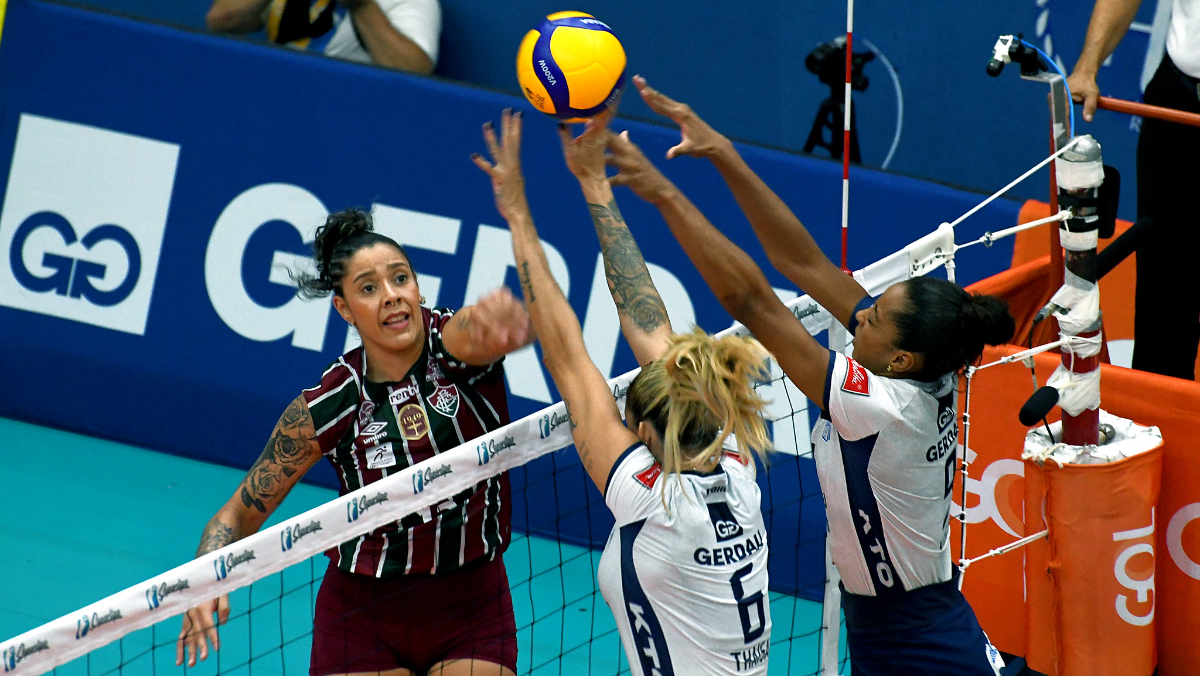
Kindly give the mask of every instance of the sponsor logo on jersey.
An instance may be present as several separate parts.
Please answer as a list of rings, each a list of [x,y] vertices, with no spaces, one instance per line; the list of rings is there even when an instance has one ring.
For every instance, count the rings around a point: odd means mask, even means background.
[[[926,458],[928,462],[935,462],[946,457],[946,455],[957,448],[958,428],[956,424],[944,432],[938,442],[927,449]]]
[[[828,420],[824,420],[824,425],[821,436],[823,441],[828,442],[831,437],[831,422]]]
[[[634,479],[645,488],[652,489],[662,472],[661,464],[656,463],[648,468],[640,472],[634,474]]]
[[[386,436],[387,423],[382,421],[376,421],[368,424],[364,427],[360,427],[360,431],[353,444],[360,449],[369,447],[375,445]]]
[[[758,666],[767,662],[769,651],[769,640],[765,640],[738,652],[729,653],[735,660],[735,670],[740,672]]]
[[[434,391],[427,399],[431,406],[440,413],[446,417],[453,418],[457,415],[460,397],[457,387],[452,383],[447,385],[438,384]]]
[[[427,380],[432,381],[436,381],[445,380],[446,378],[440,367],[436,361],[430,360],[427,367]]]
[[[694,550],[693,558],[696,563],[707,566],[722,566],[738,563],[753,555],[765,546],[765,538],[763,530],[759,530],[744,540],[729,546],[709,548],[698,548]]]
[[[356,521],[372,507],[382,503],[388,501],[388,494],[385,492],[380,492],[373,496],[363,496],[351,501],[347,504],[347,519],[348,523],[352,523]]]
[[[49,643],[45,640],[40,640],[30,645],[22,644],[5,648],[0,654],[0,659],[2,659],[4,664],[4,671],[7,672],[15,669],[18,664],[29,655],[49,649]]]
[[[189,588],[189,581],[181,579],[172,584],[164,583],[157,586],[152,586],[145,590],[145,597],[149,610],[157,609],[164,600],[171,594]]]
[[[479,443],[476,448],[478,464],[480,466],[490,463],[488,462],[502,451],[515,446],[515,438],[506,436],[498,440],[494,439]]]
[[[367,469],[380,469],[396,465],[396,460],[394,455],[392,442],[388,442],[366,450],[365,455],[367,459]]]
[[[256,559],[255,554],[253,550],[245,550],[239,554],[231,553],[217,558],[213,563],[216,580],[219,581],[226,579],[229,573],[240,564]]]
[[[422,492],[428,484],[443,476],[454,473],[450,465],[443,464],[440,468],[428,468],[421,472],[415,473],[412,478],[414,494],[418,494]]]
[[[281,533],[281,550],[285,552],[291,550],[295,543],[309,534],[322,530],[321,522],[313,520],[309,524],[302,526],[298,523],[284,529]]]
[[[847,359],[847,371],[845,379],[841,387],[844,391],[855,394],[869,396],[869,382],[867,370],[853,359]]]
[[[0,305],[139,335],[144,335],[179,153],[178,145],[23,113],[19,123],[0,222]]]
[[[92,629],[123,618],[119,609],[110,609],[106,614],[102,615],[95,612],[90,615],[84,615],[77,620],[76,640],[84,638]]]
[[[726,502],[707,503],[710,520],[713,525],[717,541],[724,542],[740,537],[743,533],[743,529],[736,519]]]
[[[397,413],[397,418],[399,422],[403,438],[409,441],[414,441],[426,436],[429,430],[429,423],[422,405],[411,403],[401,408]]]
[[[408,400],[414,398],[418,393],[418,389],[417,385],[411,382],[405,382],[405,383],[392,389],[389,397],[389,401],[392,406],[399,406]]]
[[[540,437],[542,439],[548,438],[555,429],[562,425],[570,422],[570,416],[565,413],[561,414],[556,411],[552,413],[543,415],[539,423]]]
[[[375,404],[371,401],[363,401],[360,406],[358,419],[360,427],[365,428],[369,427],[371,418],[375,409]],[[366,428],[362,431],[366,434]]]

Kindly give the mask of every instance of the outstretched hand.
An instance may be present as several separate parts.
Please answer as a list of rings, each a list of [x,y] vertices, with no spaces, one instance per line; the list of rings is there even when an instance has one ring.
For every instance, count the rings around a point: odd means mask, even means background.
[[[582,183],[601,181],[606,180],[606,149],[612,135],[609,124],[616,114],[616,106],[611,106],[587,122],[582,135],[573,138],[569,125],[559,124],[558,129],[565,161],[569,170]]]
[[[635,74],[633,81],[644,101],[654,112],[669,118],[680,126],[681,134],[681,142],[667,151],[666,158],[670,159],[682,155],[689,155],[695,157],[709,157],[730,141],[717,132],[699,117],[687,104],[676,101],[649,86],[644,77]]]
[[[478,153],[471,155],[472,161],[491,177],[497,209],[506,220],[529,212],[525,195],[524,180],[520,163],[521,129],[522,116],[520,111],[513,113],[511,109],[505,109],[502,114],[500,135],[498,139],[490,120],[483,125],[483,136],[491,158],[490,162]]]
[[[204,661],[208,658],[210,642],[213,650],[219,650],[220,646],[218,626],[226,623],[230,614],[230,609],[228,595],[224,595],[216,599],[207,600],[186,611],[183,616],[181,629],[176,646],[176,666],[183,665],[186,657],[188,667],[196,666],[197,660]],[[213,614],[217,615],[215,623]]]
[[[608,161],[618,168],[618,173],[607,180],[614,186],[625,185],[641,198],[652,203],[657,203],[667,197],[675,187],[629,138],[628,130],[617,135],[610,135],[608,147],[611,152]]]

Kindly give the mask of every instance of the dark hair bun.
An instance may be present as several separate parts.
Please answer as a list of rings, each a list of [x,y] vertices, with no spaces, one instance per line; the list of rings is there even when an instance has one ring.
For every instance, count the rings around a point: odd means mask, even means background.
[[[346,260],[359,246],[373,243],[376,239],[388,242],[402,251],[401,247],[383,236],[374,234],[372,216],[364,210],[352,208],[330,214],[323,225],[318,227],[313,247],[315,268],[315,274],[305,271],[291,273],[301,296],[309,299],[323,297],[332,292],[339,293]]]
[[[1001,299],[994,296],[973,294],[961,309],[961,315],[965,330],[975,339],[988,345],[998,345],[1008,342],[1015,332],[1015,321],[1009,312],[1007,303]]]
[[[373,223],[370,213],[354,208],[331,214],[325,223],[318,227],[314,244],[314,256],[320,278],[327,279],[331,260],[335,251],[340,245],[357,236],[373,231]]]

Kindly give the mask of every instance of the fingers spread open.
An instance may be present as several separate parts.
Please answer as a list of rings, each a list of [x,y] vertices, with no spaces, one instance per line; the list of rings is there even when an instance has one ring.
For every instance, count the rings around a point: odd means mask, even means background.
[[[496,134],[491,121],[483,123],[483,135],[490,155],[493,161],[499,161],[501,149],[498,142]]]

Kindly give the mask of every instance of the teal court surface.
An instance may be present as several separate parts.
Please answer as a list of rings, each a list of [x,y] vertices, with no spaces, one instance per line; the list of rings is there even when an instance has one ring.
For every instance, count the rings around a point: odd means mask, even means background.
[[[0,642],[136,584],[192,558],[203,526],[238,486],[244,471],[0,418]],[[64,676],[112,673],[133,676],[233,673],[304,676],[308,673],[312,606],[327,559],[320,555],[230,595],[234,616],[221,631],[222,650],[193,670],[174,666],[174,642],[181,626],[178,616],[57,669]],[[628,674],[611,614],[593,582],[600,553],[543,538],[516,535],[505,557],[519,630],[518,674]],[[814,674],[818,668],[820,605],[772,592],[770,674]],[[336,492],[300,483],[267,525],[293,516],[336,497]]]

